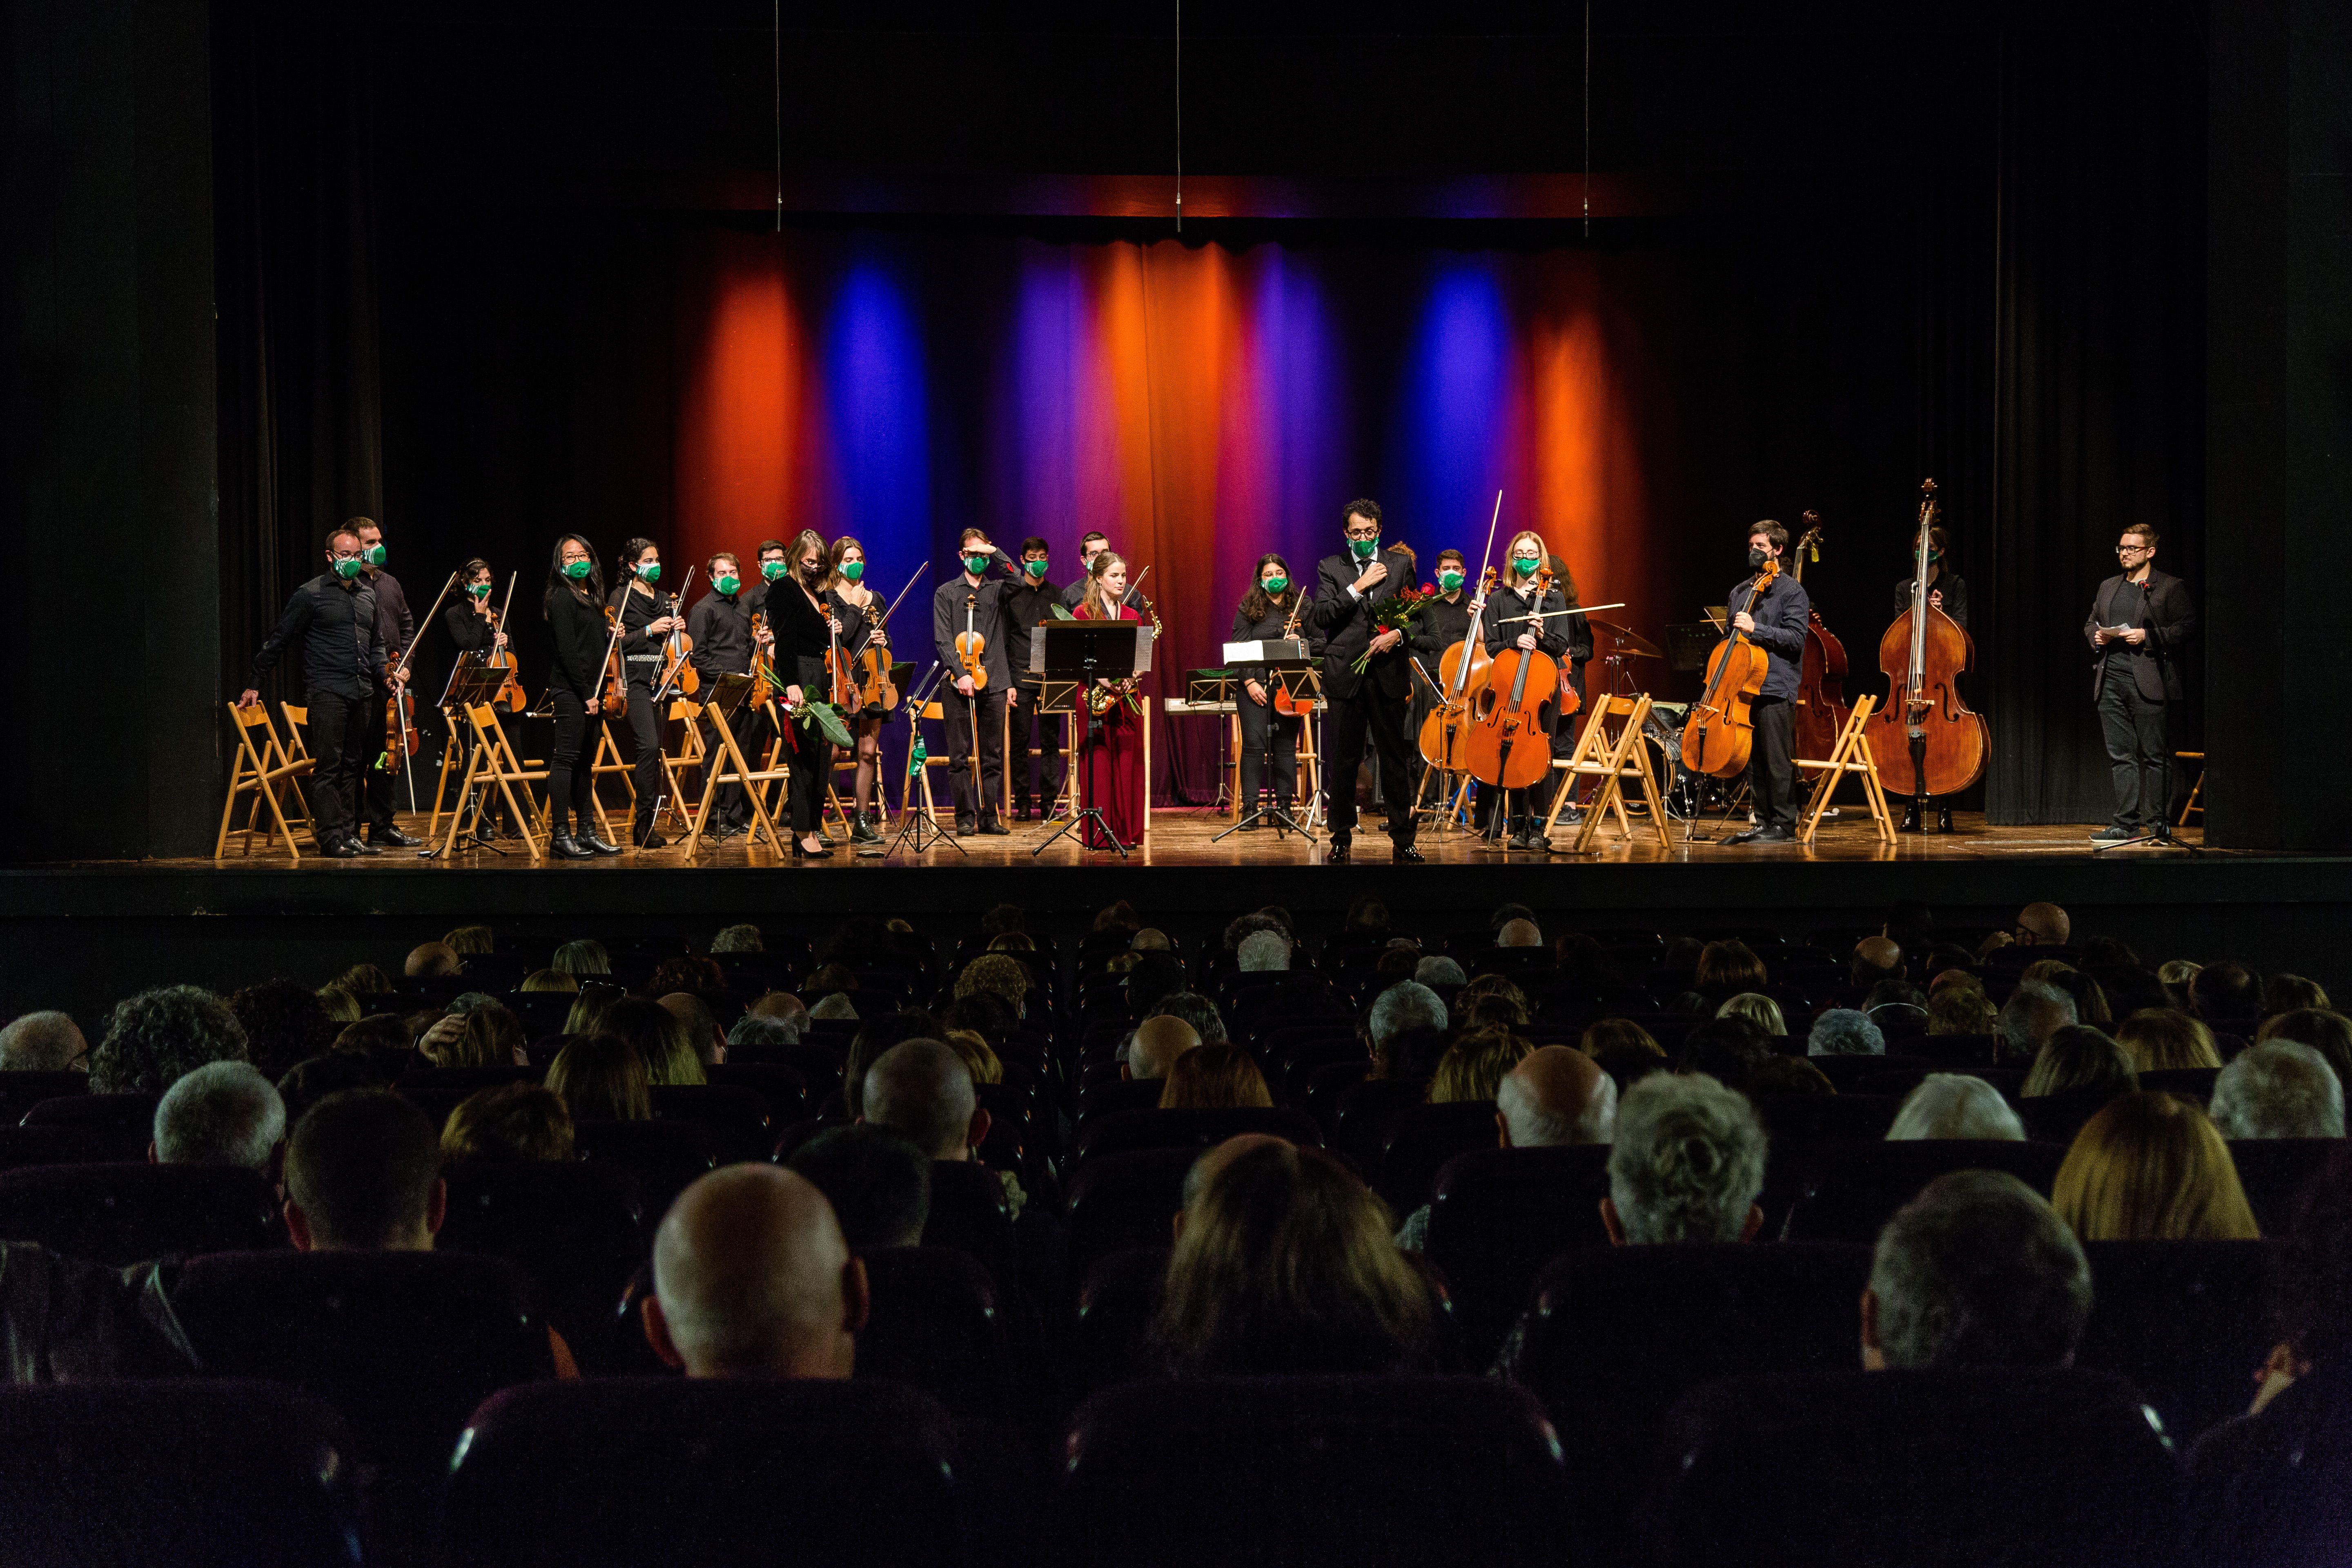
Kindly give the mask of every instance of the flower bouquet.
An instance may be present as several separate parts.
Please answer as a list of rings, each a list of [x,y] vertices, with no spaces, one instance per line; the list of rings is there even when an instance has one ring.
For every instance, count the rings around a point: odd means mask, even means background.
[[[1409,585],[1389,599],[1379,603],[1373,610],[1374,635],[1389,630],[1404,631],[1437,595],[1433,584],[1424,584],[1416,588]],[[1372,655],[1369,648],[1350,667],[1360,675],[1367,670]]]
[[[846,748],[854,746],[855,741],[838,709],[829,703],[809,697],[804,690],[802,700],[796,703],[787,700],[786,692],[790,684],[779,678],[772,667],[763,671],[775,694],[775,706],[779,717],[803,725],[815,724],[828,742],[836,746]]]

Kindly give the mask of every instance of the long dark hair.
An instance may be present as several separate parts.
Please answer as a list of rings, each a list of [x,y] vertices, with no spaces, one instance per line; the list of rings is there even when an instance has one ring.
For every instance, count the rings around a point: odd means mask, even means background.
[[[584,605],[601,605],[604,595],[604,584],[593,545],[582,535],[568,533],[559,537],[552,548],[547,583],[542,600],[542,618],[551,616],[551,606],[558,590],[568,593]],[[588,554],[591,571],[584,584],[575,584],[564,574],[562,554],[566,542],[577,542]]]
[[[1292,581],[1282,595],[1272,595],[1265,591],[1262,581],[1265,568],[1268,563],[1279,566],[1286,579],[1292,575],[1286,561],[1278,554],[1267,553],[1260,557],[1253,570],[1252,587],[1241,605],[1242,615],[1251,622],[1258,622],[1278,607],[1286,614],[1295,595],[1301,591],[1296,581]]]
[[[620,570],[616,582],[623,586],[634,586],[636,582],[635,564],[646,551],[659,549],[656,542],[641,537],[632,537],[625,542],[619,563]]]

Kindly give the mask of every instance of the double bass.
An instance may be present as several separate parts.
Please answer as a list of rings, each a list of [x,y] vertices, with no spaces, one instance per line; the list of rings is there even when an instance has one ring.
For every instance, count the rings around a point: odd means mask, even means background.
[[[1522,649],[1512,644],[1493,654],[1486,688],[1470,701],[1465,765],[1475,779],[1490,787],[1524,790],[1542,781],[1551,771],[1551,739],[1559,704],[1560,679],[1558,662],[1539,649]],[[1537,573],[1529,600],[1539,606],[1551,590],[1553,575],[1548,564]]]
[[[1682,760],[1691,772],[1725,779],[1737,777],[1748,768],[1753,742],[1750,701],[1759,694],[1769,669],[1769,653],[1734,624],[1710,656],[1702,696],[1693,704],[1682,733]],[[1748,612],[1778,576],[1779,560],[1769,557],[1754,575],[1747,601],[1733,615]]]
[[[1852,713],[1843,696],[1843,683],[1849,671],[1848,658],[1841,641],[1827,629],[1816,607],[1810,612],[1801,667],[1800,691],[1793,710],[1794,737],[1799,755],[1828,759]],[[1793,578],[1801,586],[1808,556],[1817,564],[1822,532],[1818,513],[1808,510],[1803,515],[1805,529],[1791,552]]]
[[[1967,632],[1930,601],[1927,579],[1931,531],[1938,510],[1935,480],[1923,481],[1915,553],[1915,574],[1909,607],[1891,623],[1879,644],[1879,664],[1890,681],[1886,705],[1867,721],[1864,733],[1885,791],[1923,802],[1927,796],[1948,796],[1967,789],[1982,776],[1989,755],[1989,731],[1983,717],[1969,709],[1958,693],[1958,679],[1972,663],[1973,645]]]

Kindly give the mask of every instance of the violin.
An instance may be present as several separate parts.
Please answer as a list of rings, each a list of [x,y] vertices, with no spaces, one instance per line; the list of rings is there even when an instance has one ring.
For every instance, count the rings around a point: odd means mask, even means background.
[[[896,710],[901,696],[891,679],[892,664],[887,645],[877,641],[874,635],[881,630],[885,613],[871,602],[864,608],[869,629],[866,641],[854,658],[853,687],[856,707],[859,711]]]
[[[483,658],[486,667],[506,670],[506,679],[492,699],[492,706],[504,706],[509,712],[520,714],[528,710],[529,700],[519,679],[519,664],[510,645],[501,647],[494,641]],[[489,610],[486,607],[483,611],[494,637],[502,631],[503,616],[501,611]],[[509,597],[510,602],[513,581],[510,576]]]
[[[763,610],[753,610],[750,617],[753,643],[748,671],[753,682],[749,702],[756,709],[767,709],[776,701],[772,654],[769,644],[763,639],[767,625]]]
[[[976,632],[975,626],[977,595],[975,591],[967,595],[965,630],[955,637],[954,648],[963,675],[969,678],[975,695],[985,689],[987,682],[984,657],[987,646],[985,638]]]
[[[1816,607],[1810,610],[1800,678],[1800,690],[1792,715],[1799,754],[1827,759],[1852,713],[1843,700],[1842,684],[1849,670],[1848,658],[1841,641],[1828,631]],[[1802,516],[1807,528],[1793,548],[1791,576],[1801,586],[1808,556],[1817,564],[1822,531],[1817,512],[1808,510]]]
[[[1313,694],[1294,695],[1286,682],[1276,679],[1271,706],[1276,713],[1286,716],[1297,716],[1311,711]],[[1294,585],[1296,599],[1280,634],[1282,641],[1296,639],[1307,597],[1303,588]]]
[[[665,657],[656,689],[657,692],[673,692],[690,698],[699,690],[700,678],[688,658],[695,645],[681,625],[672,630],[665,640]],[[689,586],[696,568],[689,566],[679,592],[669,595],[668,616],[679,618],[683,595]]]
[[[1470,703],[1488,687],[1494,658],[1485,648],[1482,626],[1485,605],[1497,576],[1491,565],[1484,570],[1471,605],[1471,619],[1464,639],[1443,654],[1439,673],[1440,702],[1424,719],[1416,741],[1422,755],[1431,765],[1445,771],[1460,771],[1470,720]]]
[[[1493,655],[1486,685],[1468,704],[1469,727],[1463,763],[1476,780],[1491,787],[1526,789],[1540,782],[1551,770],[1551,734],[1557,721],[1560,679],[1558,663],[1539,648],[1523,649],[1513,645]],[[1548,564],[1537,572],[1528,602],[1539,607],[1551,591],[1553,575]]]
[[[1749,704],[1760,692],[1769,668],[1769,653],[1732,624],[1728,635],[1710,655],[1703,694],[1692,706],[1682,734],[1683,764],[1693,772],[1718,778],[1735,778],[1748,768],[1754,738]],[[1768,558],[1753,578],[1749,594],[1739,613],[1749,611],[1779,574],[1779,559]]]
[[[598,692],[599,711],[601,716],[616,719],[625,715],[628,701],[625,667],[618,648],[623,630],[618,612],[608,605],[604,611],[611,632],[603,680]]]
[[[415,699],[413,691],[406,684],[396,686],[394,695],[386,699],[385,729],[385,752],[392,756],[414,756],[421,747],[423,738],[415,721]],[[404,662],[404,658],[388,658],[388,668],[399,669]]]
[[[1868,720],[1864,732],[1884,786],[1891,795],[1945,797],[1966,789],[1981,778],[1990,754],[1986,721],[1969,708],[1958,693],[1957,679],[1972,664],[1973,644],[1966,631],[1930,602],[1927,572],[1932,531],[1938,508],[1933,479],[1924,481],[1918,516],[1913,589],[1909,607],[1891,623],[1881,640],[1878,660],[1891,685],[1886,705]]]
[[[816,607],[825,616],[828,626],[828,647],[824,658],[828,703],[845,714],[857,711],[859,705],[859,689],[854,658],[842,646],[838,621],[820,600]]]

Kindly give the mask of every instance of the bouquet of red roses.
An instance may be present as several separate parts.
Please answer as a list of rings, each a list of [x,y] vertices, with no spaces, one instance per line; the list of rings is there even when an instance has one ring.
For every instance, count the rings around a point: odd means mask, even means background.
[[[1417,588],[1409,585],[1389,599],[1377,605],[1372,615],[1376,632],[1390,630],[1405,631],[1415,617],[1419,616],[1437,595],[1433,584],[1424,584]],[[1365,673],[1372,656],[1369,648],[1351,667],[1356,673]]]

